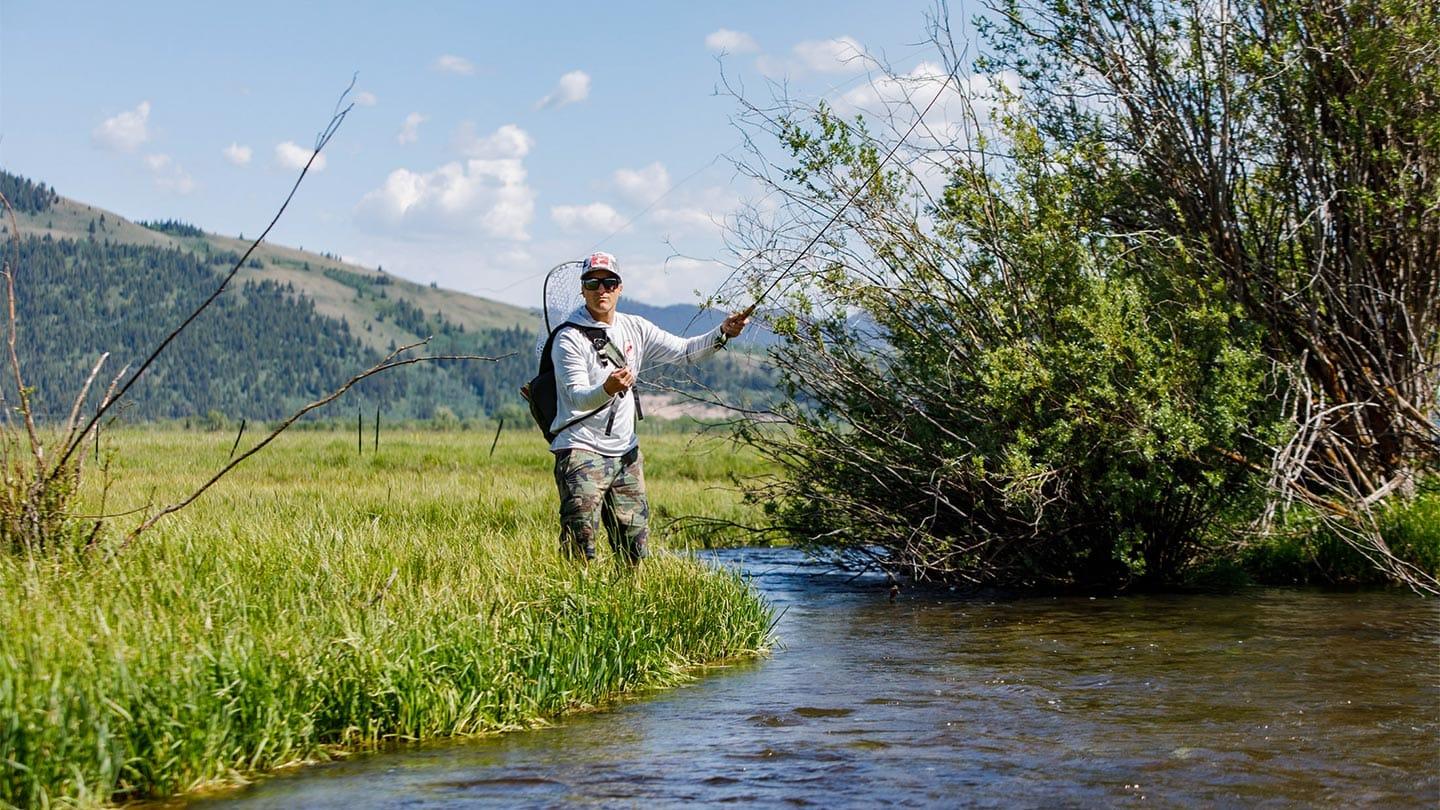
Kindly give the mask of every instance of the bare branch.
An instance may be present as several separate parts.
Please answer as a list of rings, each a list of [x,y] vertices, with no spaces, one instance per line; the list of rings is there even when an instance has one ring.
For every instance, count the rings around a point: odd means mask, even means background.
[[[252,254],[266,238],[285,212],[311,168],[354,106],[345,102],[356,81],[353,76],[351,83],[340,96],[331,119],[317,136],[314,150],[294,182],[292,187],[267,226],[240,257],[208,297],[159,343],[114,395],[101,405],[76,437],[63,448],[57,467],[63,465],[75,451],[84,437],[114,404],[119,401],[144,374],[164,350],[222,294]]]

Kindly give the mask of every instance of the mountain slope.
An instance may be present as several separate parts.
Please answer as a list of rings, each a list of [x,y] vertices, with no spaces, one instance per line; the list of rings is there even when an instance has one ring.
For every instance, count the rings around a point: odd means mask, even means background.
[[[503,360],[408,367],[365,382],[346,400],[353,406],[382,409],[392,417],[468,416],[504,413],[520,419],[524,407],[515,391],[532,374],[538,313],[473,296],[415,283],[327,256],[267,243],[257,249],[226,293],[162,358],[131,395],[130,414],[141,419],[189,417],[218,412],[233,418],[273,418],[329,390],[394,347],[433,336],[429,353],[503,356]],[[68,411],[68,398],[101,352],[112,352],[109,372],[136,363],[212,291],[249,245],[240,239],[208,234],[183,222],[135,223],[113,213],[62,197],[42,185],[0,171],[0,189],[16,208],[22,239],[17,288],[20,345],[27,383],[39,388],[36,405],[42,415],[56,419]],[[768,373],[750,357],[737,354],[704,365],[689,375],[657,380],[689,391],[704,387],[733,391],[769,389]],[[656,309],[657,321],[675,330],[686,325],[670,322],[695,314],[690,307],[652,308],[633,303],[629,311]],[[697,320],[690,333],[712,326]]]
[[[534,329],[538,316],[531,310],[458,292],[415,283],[377,270],[343,262],[335,257],[268,243],[261,244],[236,279],[242,282],[270,280],[282,286],[293,284],[297,291],[314,301],[317,313],[353,324],[373,323],[371,331],[356,334],[363,343],[377,349],[417,339],[413,333],[384,318],[386,299],[403,298],[427,313],[441,312],[446,320],[467,330],[520,328]],[[16,210],[22,235],[83,240],[93,237],[121,244],[188,250],[201,255],[242,254],[249,246],[248,240],[209,233],[178,222],[163,230],[132,222],[110,211],[58,196],[43,210]]]

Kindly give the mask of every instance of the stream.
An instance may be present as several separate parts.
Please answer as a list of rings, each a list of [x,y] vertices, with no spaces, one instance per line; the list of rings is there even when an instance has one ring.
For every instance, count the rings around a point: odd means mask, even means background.
[[[987,598],[908,589],[891,602],[883,579],[838,574],[788,549],[736,549],[713,553],[722,564],[740,566],[781,615],[777,647],[768,658],[709,671],[695,681],[535,731],[402,748],[302,769],[220,797],[190,801],[195,808],[391,808],[707,805],[977,807],[1347,805],[1433,808],[1440,804],[1440,605],[1406,592],[1254,588],[1223,594]]]

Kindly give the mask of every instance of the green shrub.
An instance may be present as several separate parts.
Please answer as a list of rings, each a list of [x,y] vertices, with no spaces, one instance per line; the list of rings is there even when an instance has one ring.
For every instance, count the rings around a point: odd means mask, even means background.
[[[788,477],[765,492],[779,501],[773,516],[795,538],[877,558],[892,569],[925,578],[972,584],[1120,586],[1179,582],[1253,506],[1263,481],[1231,455],[1256,453],[1260,438],[1275,435],[1276,414],[1263,393],[1266,369],[1259,332],[1242,320],[1219,289],[1192,280],[1191,255],[1168,240],[1101,236],[1106,210],[1126,204],[1123,195],[1088,181],[1071,155],[1053,152],[1017,123],[1009,173],[959,167],[936,212],[936,234],[917,237],[906,225],[909,211],[889,187],[871,188],[861,207],[867,225],[856,225],[838,255],[791,298],[786,341],[774,354],[794,401],[779,408],[790,430],[746,429],[745,436],[786,465]],[[852,127],[821,110],[811,132],[788,131],[802,181],[845,187],[875,162]]]

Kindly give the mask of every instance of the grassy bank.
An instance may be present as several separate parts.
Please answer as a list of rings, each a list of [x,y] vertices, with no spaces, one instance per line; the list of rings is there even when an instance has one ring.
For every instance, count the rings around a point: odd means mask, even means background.
[[[1244,547],[1235,563],[1251,580],[1265,584],[1382,585],[1390,582],[1371,562],[1328,528],[1314,515],[1297,510],[1296,514],[1272,536]],[[1440,478],[1433,477],[1423,482],[1417,495],[1410,499],[1394,499],[1380,508],[1379,523],[1382,538],[1395,556],[1429,575],[1440,577]]]
[[[741,580],[663,551],[635,575],[602,563],[583,573],[555,553],[554,484],[539,435],[505,433],[493,458],[488,455],[492,435],[477,433],[384,433],[379,453],[356,454],[354,434],[290,434],[112,562],[3,558],[0,571],[0,801],[23,806],[174,794],[206,783],[383,742],[524,727],[556,713],[597,704],[616,692],[676,682],[691,665],[762,649],[771,615]],[[108,509],[117,512],[180,494],[226,460],[232,435],[137,430],[106,438],[121,450]],[[722,445],[668,436],[647,439],[647,472],[653,501],[674,513],[743,518],[736,496],[718,490],[733,470],[748,474],[757,462]]]

